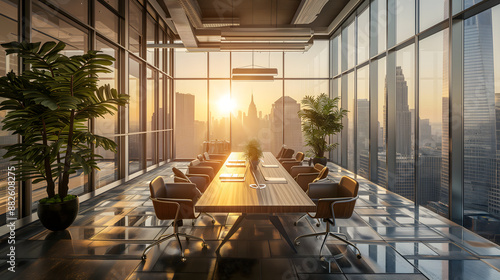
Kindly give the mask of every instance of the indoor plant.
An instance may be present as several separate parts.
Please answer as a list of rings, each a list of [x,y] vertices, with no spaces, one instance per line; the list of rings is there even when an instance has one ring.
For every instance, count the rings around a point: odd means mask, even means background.
[[[245,158],[249,161],[254,168],[256,168],[259,162],[260,158],[262,158],[263,154],[261,146],[259,141],[255,139],[253,139],[248,142],[245,145],[243,150],[243,154]]]
[[[328,144],[327,139],[329,135],[335,134],[341,131],[343,127],[342,122],[342,118],[346,115],[348,111],[338,107],[339,98],[337,97],[332,99],[324,93],[317,96],[305,96],[301,102],[303,108],[297,112],[302,121],[302,130],[305,137],[306,145],[310,148],[307,152],[308,156],[315,157],[311,160],[315,163],[321,163],[326,166],[326,158],[324,157],[324,153],[335,149],[338,143]]]
[[[78,198],[68,194],[70,175],[81,169],[87,174],[94,168],[98,169],[96,158],[101,157],[93,152],[93,147],[99,147],[116,152],[116,145],[112,140],[92,133],[88,127],[90,119],[104,116],[117,110],[117,106],[124,106],[127,102],[128,96],[117,92],[108,85],[97,88],[98,74],[112,72],[106,67],[112,64],[113,58],[95,51],[69,57],[61,54],[65,47],[64,43],[49,42],[45,43],[10,42],[2,45],[6,50],[7,55],[16,53],[22,59],[26,69],[20,76],[12,72],[0,78],[0,97],[5,99],[0,105],[0,110],[8,110],[3,123],[3,129],[23,137],[21,143],[6,146],[5,158],[10,158],[15,164],[18,180],[30,180],[34,183],[45,181],[48,198],[40,200],[38,208],[39,217],[44,226],[52,230],[63,230],[72,223],[78,212]]]

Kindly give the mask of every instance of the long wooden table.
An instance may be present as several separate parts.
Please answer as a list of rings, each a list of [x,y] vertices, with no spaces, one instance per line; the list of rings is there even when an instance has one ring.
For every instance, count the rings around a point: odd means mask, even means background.
[[[296,213],[313,212],[316,210],[316,206],[312,201],[272,154],[269,152],[264,152],[263,163],[258,167],[262,176],[253,177],[251,169],[248,165],[245,167],[228,167],[227,165],[232,161],[244,159],[242,153],[237,152],[233,152],[228,158],[195,206],[196,212],[242,213],[236,221],[222,242],[217,249],[217,253],[223,245],[238,229],[241,223],[245,218],[252,219],[265,217],[269,219],[294,251],[296,251],[294,244],[290,239],[276,213]],[[244,181],[225,181],[220,178],[220,174],[241,174],[245,174]],[[274,183],[270,181],[266,181],[269,177],[278,178],[284,178],[287,183]],[[258,183],[267,185],[261,189],[256,189],[249,186],[256,183],[255,177],[259,181]],[[265,166],[277,166],[275,167],[263,167]]]

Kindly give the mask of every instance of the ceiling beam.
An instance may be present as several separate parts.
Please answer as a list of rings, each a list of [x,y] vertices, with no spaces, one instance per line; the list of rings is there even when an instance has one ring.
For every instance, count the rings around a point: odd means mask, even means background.
[[[194,48],[198,47],[198,42],[195,35],[194,36],[194,31],[192,27],[184,9],[178,0],[163,0],[170,14],[179,36],[183,43],[186,48]]]

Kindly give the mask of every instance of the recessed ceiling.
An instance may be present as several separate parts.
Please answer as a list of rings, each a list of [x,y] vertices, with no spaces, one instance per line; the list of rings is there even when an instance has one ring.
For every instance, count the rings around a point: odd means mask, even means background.
[[[158,0],[164,2],[159,5],[167,9],[166,14],[170,15],[171,25],[175,26],[174,31],[187,49],[191,51],[250,50],[290,50],[305,51],[312,45],[314,38],[330,36],[329,26],[345,7],[349,0]]]

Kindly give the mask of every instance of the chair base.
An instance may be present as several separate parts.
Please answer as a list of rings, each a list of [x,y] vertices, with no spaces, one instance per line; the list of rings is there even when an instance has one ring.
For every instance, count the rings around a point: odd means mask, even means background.
[[[298,220],[294,222],[294,226],[297,226],[299,221],[303,219],[308,216],[308,214],[304,214],[298,219],[296,219]],[[320,227],[320,221],[321,220],[317,219],[316,227]]]
[[[324,239],[321,246],[319,254],[321,259],[323,260],[324,258],[322,255],[322,250],[326,242],[327,237],[330,236],[334,237],[339,240],[347,244],[352,246],[358,252],[356,255],[358,259],[361,259],[361,253],[357,246],[347,240],[347,236],[345,234],[339,233],[335,233],[330,231],[330,224],[328,221],[326,227],[326,232],[315,233],[298,236],[294,241],[295,245],[300,245],[299,239],[306,237],[317,236],[324,236]],[[340,235],[344,235],[345,239],[341,237],[337,236]]]
[[[216,224],[214,223],[216,222],[214,217],[210,214],[205,212],[203,212],[199,214],[205,214],[205,215],[210,217],[212,220],[212,224]],[[192,226],[194,226],[196,221],[199,216],[193,219],[192,220]]]
[[[169,235],[161,235],[158,240],[147,246],[143,252],[141,259],[142,261],[146,260],[146,255],[149,249],[156,245],[158,245],[163,242],[173,237],[177,239],[180,248],[181,254],[181,258],[182,262],[186,261],[186,260],[182,246],[180,239],[180,236],[186,237],[185,238],[188,242],[190,238],[202,241],[202,248],[206,248],[207,244],[204,239],[196,236],[190,235],[184,233],[180,233],[176,232]]]

